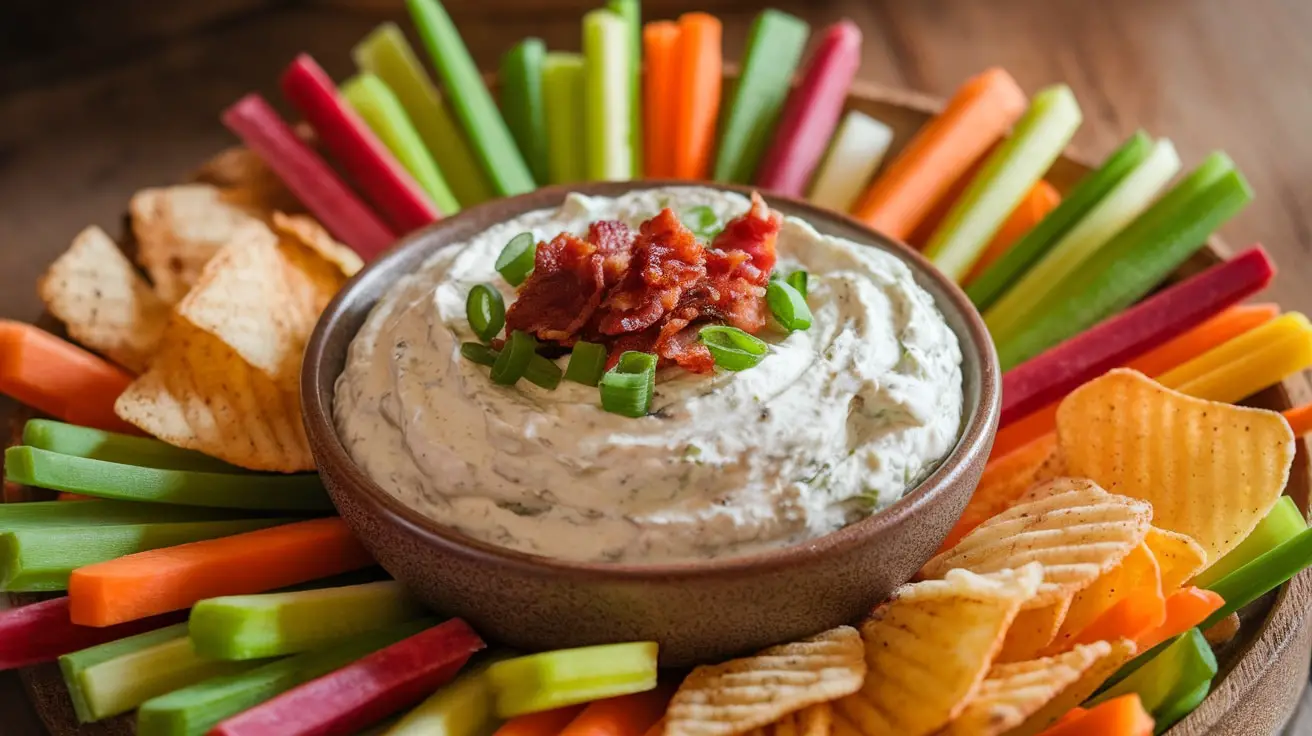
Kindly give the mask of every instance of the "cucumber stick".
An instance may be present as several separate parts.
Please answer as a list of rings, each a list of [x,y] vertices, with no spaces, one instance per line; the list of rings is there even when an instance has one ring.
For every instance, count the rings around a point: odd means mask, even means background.
[[[576,53],[547,53],[543,66],[543,95],[548,152],[549,181],[553,184],[570,183],[585,180],[587,149],[584,132],[585,67],[583,57]]]
[[[383,581],[358,585],[303,591],[213,598],[196,603],[190,614],[190,633],[198,652],[207,657],[229,660],[254,659],[308,651],[363,633],[412,620],[422,615],[424,609],[395,581]]]
[[[196,451],[179,448],[154,439],[122,434],[45,419],[31,419],[24,426],[22,444],[60,454],[152,468],[230,473],[247,473],[251,472]]]
[[[363,635],[327,648],[273,661],[241,673],[213,678],[146,701],[138,710],[137,736],[200,736],[225,718],[248,709],[297,686],[338,669],[364,656],[407,638],[437,624],[435,619],[423,619]]]
[[[926,246],[926,256],[949,277],[958,282],[964,278],[994,235],[1031,188],[1047,171],[1073,136],[1082,120],[1082,114],[1071,90],[1063,84],[1040,90],[1012,132],[985,161],[982,167],[950,210]]]
[[[548,181],[546,133],[542,86],[542,67],[546,52],[545,42],[538,38],[525,38],[512,47],[501,59],[499,73],[501,108],[506,121],[536,180],[540,182]]]
[[[116,526],[161,523],[220,521],[252,517],[253,515],[239,510],[178,506],[163,504],[93,499],[88,500],[14,503],[0,504],[0,533],[30,530],[49,530],[59,528],[77,528],[99,526]]]
[[[642,133],[642,92],[641,88],[642,74],[642,17],[640,0],[608,0],[606,8],[620,16],[629,28],[629,74],[630,110],[631,116],[630,131],[632,158],[632,179],[638,179],[643,177],[642,154],[644,139]]]
[[[653,689],[657,681],[657,644],[653,642],[633,642],[545,652],[494,663],[486,672],[496,694],[496,711],[498,716],[504,718]]]
[[[496,719],[493,712],[493,689],[485,673],[492,661],[485,661],[482,665],[462,674],[454,681],[440,688],[384,732],[385,736],[481,736],[492,732],[492,726]]]
[[[257,474],[234,474],[149,468],[58,454],[32,447],[19,446],[8,448],[5,453],[5,476],[7,480],[26,485],[111,499],[232,508],[330,511],[333,507],[316,473],[285,475]]]
[[[69,576],[74,569],[140,552],[237,534],[287,523],[296,519],[237,519],[239,520],[124,525],[120,526],[89,526],[72,531],[66,528],[27,529],[0,534],[0,590],[12,592],[66,591]]]
[[[1194,578],[1190,584],[1207,589],[1225,576],[1293,538],[1306,529],[1308,525],[1291,496],[1282,496],[1252,532],[1237,546]]]
[[[183,623],[64,655],[59,658],[59,665],[79,719],[83,724],[96,721],[131,710],[147,700],[210,678],[234,674],[260,666],[261,662],[228,662],[204,658],[197,655],[188,636],[187,624]]]
[[[1170,140],[1162,139],[1156,143],[1147,158],[1125,177],[1064,236],[984,314],[987,325],[995,340],[1001,341],[1026,319],[1035,305],[1050,294],[1053,287],[1070,275],[1095,252],[1145,210],[1157,194],[1180,169],[1180,160]]]
[[[586,170],[589,180],[623,181],[632,178],[633,148],[629,130],[632,122],[629,67],[630,61],[629,45],[632,41],[628,24],[617,14],[608,10],[595,10],[584,15],[582,48],[584,59],[585,97],[584,135],[587,142]]]

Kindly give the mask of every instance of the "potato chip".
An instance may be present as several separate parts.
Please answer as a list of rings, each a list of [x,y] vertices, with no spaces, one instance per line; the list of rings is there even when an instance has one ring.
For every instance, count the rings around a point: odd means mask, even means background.
[[[1113,674],[1137,654],[1134,642],[1128,639],[1121,639],[1113,642],[1099,642],[1082,645],[1075,650],[1105,644],[1109,645],[1107,652],[1085,668],[1078,678],[1026,719],[1022,724],[1006,732],[1006,736],[1032,736],[1041,733],[1066,713],[1086,700]]]
[[[830,733],[834,736],[864,736],[858,727],[834,707],[830,704],[831,718]]]
[[[1049,435],[1025,445],[1002,457],[989,462],[960,518],[943,543],[941,550],[945,550],[953,546],[978,525],[1007,509],[1028,489],[1035,483],[1036,474],[1056,450],[1056,435]]]
[[[1119,368],[1078,388],[1061,403],[1057,416],[1059,440],[1071,474],[1092,479],[1109,490],[1152,503],[1155,526],[1191,536],[1206,552],[1213,563],[1243,540],[1278,500],[1287,481],[1294,454],[1293,433],[1279,413],[1196,399],[1168,389],[1134,371]]]
[[[1201,571],[1206,566],[1206,553],[1200,545],[1187,535],[1154,527],[1149,530],[1144,542],[1152,552],[1159,566],[1163,592],[1168,593],[1181,587]]]
[[[192,180],[201,183],[210,184],[219,188],[223,199],[239,206],[270,212],[275,211],[298,212],[304,209],[299,202],[273,170],[269,168],[259,156],[245,147],[237,146],[225,150],[211,159],[192,175]]]
[[[1091,583],[1099,576],[1116,565],[1144,539],[1151,521],[1152,509],[1146,502],[1107,493],[1091,481],[1064,478],[1052,481],[1032,491],[1041,497],[1014,506],[980,525],[953,548],[937,555],[920,571],[926,578],[938,578],[956,567],[982,574],[1017,568],[1029,562],[1042,562],[1044,578],[1038,594],[1031,599],[1025,608],[1035,608],[1051,604]],[[1045,496],[1047,490],[1061,491]]]
[[[292,387],[280,386],[241,359],[230,347],[176,314],[167,325],[158,353],[146,373],[133,382],[115,403],[115,411],[122,419],[175,446],[196,450],[239,466],[255,470],[290,472],[314,469],[301,419],[299,393]]]
[[[351,277],[364,266],[358,254],[347,246],[338,242],[313,218],[303,215],[287,215],[281,212],[274,212],[272,216],[273,227],[285,244],[289,241],[298,243],[337,267],[344,276]]]
[[[1076,647],[1071,651],[1056,656],[994,666],[962,713],[941,732],[945,736],[995,736],[1018,726],[1061,693],[1111,652],[1111,645],[1105,641]]]
[[[748,732],[752,736],[829,736],[832,726],[833,712],[829,702],[812,704],[800,710],[786,715],[773,723],[761,728]]]
[[[1054,643],[1054,651],[1063,651],[1066,644],[1120,600],[1150,589],[1160,596],[1162,589],[1158,564],[1145,542],[1141,542],[1114,567],[1101,575],[1088,586],[1075,594],[1070,609]]]
[[[171,304],[180,300],[197,280],[204,266],[220,248],[235,236],[241,228],[262,224],[256,212],[225,200],[219,188],[204,184],[185,185],[139,191],[132,198],[129,207],[133,228],[138,244],[137,260],[150,276],[160,297]]]
[[[890,734],[913,736],[932,733],[960,714],[983,680],[1016,614],[1038,589],[1042,578],[1042,566],[1033,563],[1016,570],[1009,570],[982,576],[965,570],[951,570],[942,578],[901,586],[861,628],[869,671],[859,692],[836,701],[835,709],[867,736]]]
[[[1000,663],[1020,662],[1037,658],[1055,638],[1065,618],[1073,597],[1066,594],[1054,602],[1037,608],[1024,609],[1019,613],[1009,629],[1002,648],[994,661]]]
[[[666,713],[666,736],[732,736],[763,727],[808,706],[829,701],[856,691],[861,686],[866,670],[862,640],[855,628],[843,626],[798,642],[771,647],[755,655],[712,666],[700,666],[686,677],[673,698]]]
[[[169,308],[155,293],[109,236],[98,227],[91,226],[79,233],[68,250],[49,267],[38,283],[38,293],[50,312],[64,323],[71,338],[137,373],[145,369],[168,320]]]

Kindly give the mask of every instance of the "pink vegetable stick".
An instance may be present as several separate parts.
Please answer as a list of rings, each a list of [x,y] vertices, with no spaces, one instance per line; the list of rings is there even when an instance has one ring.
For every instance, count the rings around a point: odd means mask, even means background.
[[[1231,259],[1166,289],[1119,314],[1021,364],[1004,374],[1000,426],[1005,426],[1058,399],[1082,384],[1189,329],[1266,287],[1274,276],[1275,266],[1261,247],[1256,245]]]
[[[762,188],[786,195],[800,197],[827,147],[842,112],[849,87],[860,64],[861,31],[852,21],[845,20],[828,27],[801,80],[788,97],[772,142],[757,173],[756,184]]]
[[[453,678],[470,656],[486,645],[462,619],[452,619],[371,654],[347,666],[288,691],[273,699],[221,722],[209,732],[209,736],[325,736],[352,734],[423,698]]]
[[[407,233],[435,222],[442,216],[418,184],[338,93],[331,79],[310,56],[301,53],[286,69],[281,80],[282,93],[300,112],[314,129],[322,143],[361,189],[365,195],[399,233]]]
[[[187,612],[183,611],[147,618],[109,627],[86,627],[73,624],[70,619],[68,597],[60,597],[0,612],[0,671],[52,661],[65,654],[177,623],[186,620]]]
[[[292,130],[260,95],[252,93],[225,110],[222,116],[223,123],[232,131],[271,168],[295,195],[336,238],[352,248],[367,262],[391,245],[397,237],[346,185],[327,164],[304,142]]]

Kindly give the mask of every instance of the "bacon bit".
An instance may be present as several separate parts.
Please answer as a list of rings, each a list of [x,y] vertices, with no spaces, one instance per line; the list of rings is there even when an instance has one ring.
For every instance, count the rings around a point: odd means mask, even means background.
[[[712,249],[730,253],[744,253],[751,262],[740,266],[742,273],[737,274],[761,287],[765,287],[776,262],[775,244],[782,224],[781,216],[770,209],[758,192],[753,192],[751,209],[746,213],[730,221],[712,242]]]
[[[507,335],[512,329],[534,333],[540,340],[573,341],[574,335],[586,325],[600,305],[605,288],[604,259],[595,245],[564,232],[548,243],[538,243],[534,271],[521,286],[517,299],[512,303],[506,314]]]
[[[621,222],[613,220],[605,220],[592,223],[589,228],[587,240],[597,248],[597,252],[603,257],[603,269],[606,287],[609,288],[618,283],[628,269],[632,257],[635,235],[629,227]]]
[[[641,331],[657,323],[665,314],[676,306],[684,290],[705,277],[705,249],[670,209],[666,208],[653,218],[643,223],[636,239],[630,268],[602,305],[604,313],[598,325],[603,335],[616,335]]]

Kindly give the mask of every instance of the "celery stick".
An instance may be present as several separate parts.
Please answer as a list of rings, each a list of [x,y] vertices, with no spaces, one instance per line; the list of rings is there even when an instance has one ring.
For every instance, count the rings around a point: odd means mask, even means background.
[[[1119,183],[1073,227],[1019,280],[983,315],[995,341],[1002,341],[1021,325],[1035,305],[1048,296],[1056,285],[1073,273],[1093,254],[1145,210],[1157,194],[1179,170],[1180,160],[1170,140],[1162,139],[1156,143],[1148,157]]]
[[[391,89],[376,75],[364,73],[347,80],[340,88],[341,94],[424,191],[443,214],[449,216],[459,211],[459,204],[403,107]]]
[[[26,446],[10,447],[5,451],[5,476],[7,480],[26,485],[105,498],[227,508],[300,510],[332,510],[332,505],[316,473],[288,475],[254,474],[227,474],[206,472],[156,469],[62,455]]]
[[[496,193],[507,196],[529,192],[535,188],[533,177],[518,149],[455,25],[440,2],[436,0],[406,0],[406,5],[422,40],[451,98],[452,104],[485,174],[490,178]]]
[[[586,176],[584,124],[584,61],[581,55],[564,53],[548,53],[543,65],[543,89],[548,147],[548,163],[551,184],[571,183],[583,180]]]
[[[588,145],[586,157],[587,175],[590,180],[624,181],[632,178],[631,99],[629,89],[630,37],[628,28],[623,18],[608,10],[596,10],[583,15],[583,43],[585,91],[584,135]]]
[[[515,45],[502,57],[499,69],[500,94],[502,113],[536,180],[543,182],[548,181],[546,129],[542,95],[542,66],[546,53],[545,43],[540,38],[525,38]]]
[[[158,523],[200,522],[248,518],[254,515],[239,510],[178,506],[164,504],[102,500],[59,501],[0,504],[0,533],[27,530],[46,530],[58,528],[80,528],[94,526],[113,526]]]
[[[198,652],[207,657],[229,660],[253,659],[308,651],[360,634],[418,618],[424,610],[396,580],[307,591],[221,597],[200,601],[190,613],[190,634]]]
[[[504,718],[653,689],[656,685],[657,671],[657,644],[653,642],[634,642],[546,652],[495,663],[487,670],[487,676],[495,691],[497,715]]]
[[[492,688],[485,672],[492,662],[485,660],[483,664],[463,674],[455,680],[439,689],[383,733],[387,736],[482,736],[491,732],[494,721]]]
[[[460,204],[467,207],[492,199],[495,195],[490,179],[484,174],[467,138],[454,118],[446,102],[427,74],[399,27],[389,21],[379,26],[352,50],[353,59],[361,70],[375,74],[395,93]]]
[[[1000,258],[966,288],[966,294],[981,311],[991,306],[997,298],[1105,197],[1107,193],[1145,159],[1152,147],[1152,139],[1142,131],[1138,131],[1108,157],[1098,169],[1085,176],[1051,213],[1021,238]]]
[[[137,524],[117,526],[89,526],[73,530],[66,528],[30,529],[0,533],[0,590],[12,592],[59,591],[67,589],[68,577],[76,568],[144,551],[237,534],[287,523],[296,519],[240,519],[224,521]]]
[[[1194,578],[1189,584],[1199,587],[1208,588],[1222,578],[1291,539],[1308,528],[1301,511],[1290,496],[1282,496],[1252,532],[1237,546]]]
[[[274,661],[242,673],[213,678],[146,701],[138,710],[137,736],[199,736],[227,717],[248,709],[297,686],[338,669],[362,657],[438,624],[435,619],[423,619],[369,633],[318,651],[309,652]]]
[[[933,235],[925,249],[926,255],[938,268],[955,281],[960,281],[968,272],[990,240],[1027,193],[1055,161],[1082,121],[1081,111],[1070,89],[1062,84],[1039,91],[1009,137],[990,155]]]
[[[893,138],[893,130],[883,123],[854,110],[848,112],[839,127],[822,164],[812,184],[808,199],[815,204],[839,212],[848,212],[879,166]]]
[[[1163,704],[1154,716],[1155,724],[1153,734],[1157,736],[1165,733],[1176,723],[1181,720],[1199,706],[1206,698],[1210,691],[1213,680],[1209,678],[1198,683],[1192,690],[1173,697]]]
[[[642,133],[641,81],[642,77],[642,39],[641,0],[608,0],[606,7],[624,20],[629,29],[629,44],[630,54],[629,69],[630,77],[629,84],[631,117],[630,132],[632,159],[632,179],[639,179],[643,176],[642,155],[644,141]]]
[[[1312,563],[1312,528],[1299,533],[1285,542],[1211,584],[1208,588],[1221,596],[1226,603],[1199,626],[1204,631],[1230,614],[1239,610],[1283,584]]]
[[[210,678],[234,674],[258,667],[262,662],[227,662],[204,658],[196,654],[187,633],[187,624],[183,623],[60,656],[59,664],[78,718],[83,724],[96,721],[131,710],[149,699]]]
[[[152,468],[237,473],[251,472],[196,451],[176,447],[154,439],[122,434],[45,419],[31,419],[24,427],[22,443],[40,449],[67,455]]]

